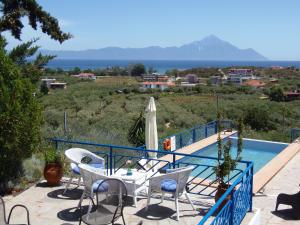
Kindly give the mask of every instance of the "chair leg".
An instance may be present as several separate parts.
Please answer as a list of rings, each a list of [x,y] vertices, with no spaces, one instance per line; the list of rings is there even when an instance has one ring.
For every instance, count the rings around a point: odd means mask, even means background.
[[[191,205],[193,210],[195,210],[195,208],[192,201],[191,201],[190,197],[188,193],[185,193],[185,195],[188,201]]]
[[[175,195],[175,205],[177,214],[176,217],[177,221],[179,221],[179,208],[178,197],[179,196]]]
[[[122,212],[122,216],[123,224],[126,225],[123,213]]]
[[[148,210],[149,204],[150,206],[151,192],[148,192],[148,194],[147,205],[145,209]]]
[[[138,193],[134,192],[133,201],[134,199],[134,206],[136,209],[137,205],[137,194]]]
[[[84,191],[82,194],[79,202],[77,208],[80,208],[80,206],[84,198],[85,194]]]
[[[277,201],[276,200],[276,204],[275,211],[278,211],[278,207],[280,203]]]
[[[163,203],[164,199],[164,197],[165,193],[163,192],[162,191],[161,199],[161,203]]]
[[[82,176],[79,176],[78,181],[78,187],[80,187],[81,177]]]
[[[63,193],[64,195],[66,193],[73,179],[73,177],[72,175],[69,179],[68,183],[67,184]]]

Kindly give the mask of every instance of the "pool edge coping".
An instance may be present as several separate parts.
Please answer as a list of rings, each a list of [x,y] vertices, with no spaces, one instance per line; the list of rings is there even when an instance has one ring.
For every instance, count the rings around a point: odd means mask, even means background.
[[[300,142],[296,141],[291,143],[285,148],[277,155],[263,167],[254,174],[254,178],[253,193],[257,193],[265,187],[288,163],[296,154],[300,152]]]

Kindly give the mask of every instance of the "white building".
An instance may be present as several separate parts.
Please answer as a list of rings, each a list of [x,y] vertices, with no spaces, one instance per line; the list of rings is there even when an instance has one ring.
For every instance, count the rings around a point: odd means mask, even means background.
[[[41,80],[42,84],[46,84],[48,89],[49,89],[51,85],[49,84],[56,82],[56,79],[54,78],[44,78],[42,79]]]
[[[251,69],[230,69],[229,74],[228,72],[228,77],[227,82],[235,84],[240,85],[245,81],[255,79],[257,78],[253,75],[253,70]]]

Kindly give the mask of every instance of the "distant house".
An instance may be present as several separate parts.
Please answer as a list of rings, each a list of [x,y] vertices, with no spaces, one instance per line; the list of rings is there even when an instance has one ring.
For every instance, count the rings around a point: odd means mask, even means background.
[[[244,86],[248,86],[256,88],[261,88],[265,86],[267,84],[260,80],[255,79],[257,80],[248,80],[243,83]]]
[[[198,84],[195,83],[183,82],[182,81],[180,85],[184,87],[194,87]]]
[[[171,82],[160,82],[154,81],[156,82],[152,82],[146,81],[148,82],[142,82],[142,88],[145,89],[159,89],[163,91],[164,90],[165,90],[170,87],[175,86],[175,83]]]
[[[154,73],[150,74],[146,74],[142,75],[142,78],[144,82],[168,82],[169,78],[167,75],[165,75],[157,73]]]
[[[193,84],[198,83],[198,76],[194,74],[187,74],[185,77],[185,79],[188,83]]]
[[[230,69],[228,75],[228,79],[226,80],[230,83],[237,84],[235,85],[240,85],[244,82],[248,80],[251,80],[256,79],[256,78],[253,73],[255,72],[251,69]]]
[[[95,80],[96,78],[95,74],[91,73],[82,73],[75,75],[70,75],[73,77],[84,79],[90,79]]]
[[[275,78],[271,78],[268,80],[272,83],[278,83],[278,79]]]
[[[44,78],[42,79],[41,80],[41,85],[47,84],[46,85],[48,89],[50,88],[50,84],[57,81],[56,80],[55,78]]]
[[[296,90],[297,91],[286,92],[284,93],[286,101],[290,101],[298,99],[300,96],[300,91]]]
[[[216,86],[218,86],[222,84],[226,83],[226,79],[225,79],[221,76],[215,75],[217,76],[211,76],[210,79],[211,85]]]
[[[285,68],[281,66],[280,66],[271,66],[271,69],[276,70],[280,70]]]
[[[66,89],[67,87],[67,83],[59,82],[53,82],[55,83],[50,83],[50,89]]]

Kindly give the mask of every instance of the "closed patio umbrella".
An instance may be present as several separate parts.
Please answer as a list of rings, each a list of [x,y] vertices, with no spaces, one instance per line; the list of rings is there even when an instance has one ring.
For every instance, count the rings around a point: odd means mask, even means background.
[[[158,136],[157,132],[156,113],[156,109],[155,102],[153,97],[151,97],[148,105],[146,109],[146,116],[145,129],[145,133],[146,149],[153,150],[157,150],[158,148]],[[155,158],[157,157],[157,153],[149,152],[148,154],[150,158]]]

